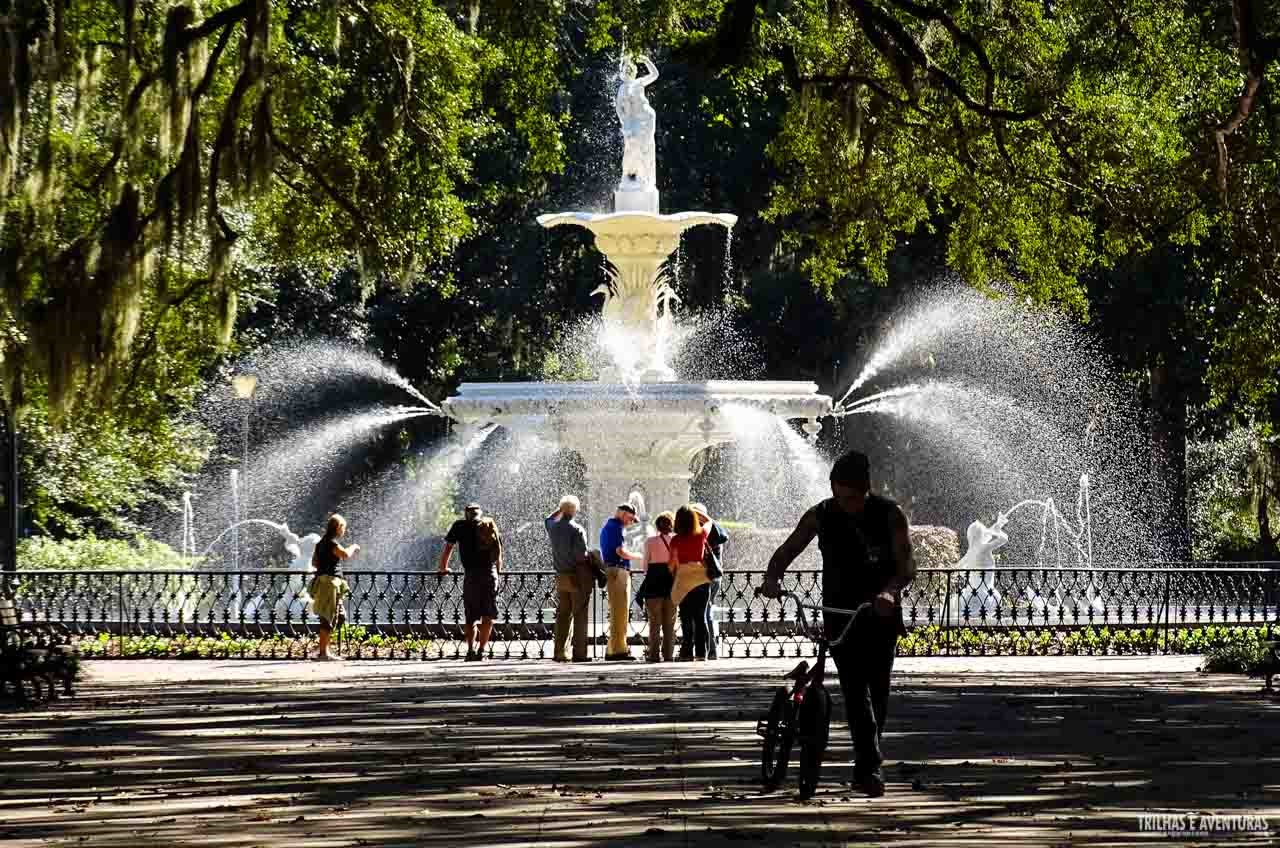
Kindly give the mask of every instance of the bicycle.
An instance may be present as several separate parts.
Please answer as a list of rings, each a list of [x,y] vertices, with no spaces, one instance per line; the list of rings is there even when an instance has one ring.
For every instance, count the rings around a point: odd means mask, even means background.
[[[762,778],[766,788],[775,789],[785,777],[794,743],[800,742],[799,793],[802,801],[812,797],[818,786],[824,753],[829,739],[831,700],[824,683],[828,651],[841,645],[858,619],[873,605],[867,602],[852,610],[801,603],[799,595],[789,592],[782,595],[783,600],[791,598],[797,606],[797,617],[804,635],[818,643],[818,655],[812,669],[807,661],[801,661],[786,677],[795,681],[793,688],[782,686],[776,688],[769,713],[757,722],[756,733],[762,737]],[[849,619],[838,638],[828,641],[823,634],[813,635],[805,616],[805,609],[847,615]]]

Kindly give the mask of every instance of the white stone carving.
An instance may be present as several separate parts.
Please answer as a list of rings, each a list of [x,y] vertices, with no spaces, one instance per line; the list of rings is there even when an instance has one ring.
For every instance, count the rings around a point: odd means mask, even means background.
[[[736,436],[728,418],[734,407],[754,407],[785,418],[815,419],[831,412],[831,397],[817,394],[816,383],[784,381],[710,381],[701,383],[651,383],[629,386],[613,383],[466,383],[443,406],[450,416],[465,426],[491,422],[520,433],[530,433],[578,453],[583,459],[591,489],[587,496],[616,500],[640,484],[648,494],[649,505],[677,505],[688,502],[691,458],[706,447],[731,442]]]
[[[656,183],[656,113],[647,99],[645,88],[658,79],[657,69],[647,57],[642,56],[638,60],[648,69],[643,76],[637,77],[637,65],[629,58],[624,58],[620,75],[621,79],[615,100],[615,109],[621,125],[623,137],[622,177],[615,195],[615,210],[620,211],[639,211],[657,214],[659,201]]]

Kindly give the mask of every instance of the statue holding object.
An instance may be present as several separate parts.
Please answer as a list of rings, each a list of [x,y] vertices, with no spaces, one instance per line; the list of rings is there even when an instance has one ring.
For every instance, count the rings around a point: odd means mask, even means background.
[[[637,61],[647,69],[643,76],[637,76],[637,65],[630,57],[624,58],[621,69],[621,80],[615,100],[615,109],[621,125],[623,137],[622,177],[615,196],[615,211],[644,211],[658,213],[658,194],[656,186],[656,113],[646,97],[645,88],[659,78],[657,68],[647,56],[641,56]]]

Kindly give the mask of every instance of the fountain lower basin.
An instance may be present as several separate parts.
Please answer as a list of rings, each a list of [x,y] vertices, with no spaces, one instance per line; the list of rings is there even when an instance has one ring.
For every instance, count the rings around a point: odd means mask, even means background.
[[[819,394],[816,383],[800,381],[711,381],[624,384],[599,382],[555,383],[464,383],[443,407],[465,430],[495,423],[513,432],[542,439],[580,455],[586,467],[588,510],[600,516],[635,488],[644,492],[648,502],[666,508],[688,502],[692,458],[706,448],[738,440],[744,421],[735,419],[735,412],[757,409],[786,420],[806,419],[805,431],[813,435],[820,428],[817,420],[831,411],[832,398]]]

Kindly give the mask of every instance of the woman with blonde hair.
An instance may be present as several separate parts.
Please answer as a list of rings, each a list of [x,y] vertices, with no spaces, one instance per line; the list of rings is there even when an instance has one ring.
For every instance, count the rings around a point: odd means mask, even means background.
[[[693,621],[692,633],[683,633],[684,643],[680,657],[682,661],[694,659],[706,661],[709,641],[706,610],[709,599],[709,579],[704,562],[709,531],[701,524],[695,512],[687,504],[676,512],[674,523],[675,535],[671,543],[673,568],[675,577],[671,600],[679,606],[682,621]]]
[[[674,652],[674,637],[676,608],[671,599],[673,576],[670,569],[672,558],[671,542],[674,537],[674,513],[667,511],[658,515],[654,523],[658,534],[647,539],[644,547],[645,575],[637,597],[646,607],[649,625],[648,662],[673,661]]]
[[[317,544],[312,557],[312,567],[316,573],[308,589],[312,611],[320,620],[319,642],[317,660],[326,661],[342,658],[328,652],[332,631],[344,619],[343,602],[350,589],[341,573],[341,562],[357,554],[361,547],[357,544],[345,548],[337,540],[346,534],[347,524],[345,518],[335,513],[328,518],[324,534]]]

